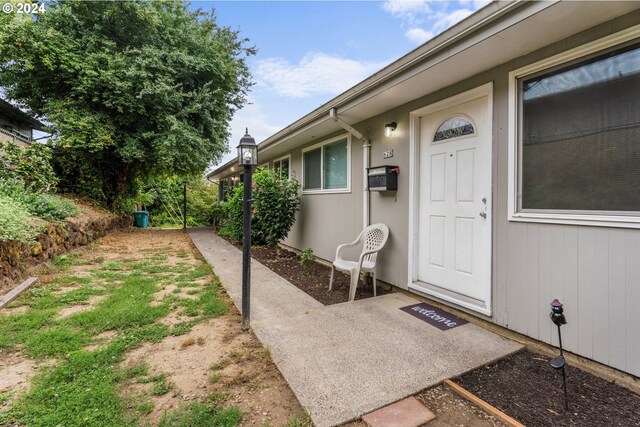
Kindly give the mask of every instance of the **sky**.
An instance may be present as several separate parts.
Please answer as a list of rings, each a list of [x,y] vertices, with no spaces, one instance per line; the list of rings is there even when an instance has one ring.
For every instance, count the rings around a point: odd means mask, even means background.
[[[258,144],[275,133],[409,52],[487,4],[489,0],[438,1],[424,0],[335,1],[191,1],[191,9],[215,10],[218,24],[239,31],[239,36],[250,40],[249,44],[257,47],[258,53],[247,61],[254,83],[248,98],[248,104],[236,113],[230,125],[231,137],[228,143],[231,150],[219,164],[223,164],[235,157],[235,149],[247,127]]]

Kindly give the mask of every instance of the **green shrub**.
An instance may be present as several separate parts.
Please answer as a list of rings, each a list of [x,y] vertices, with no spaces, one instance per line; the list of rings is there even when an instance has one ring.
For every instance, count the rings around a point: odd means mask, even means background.
[[[30,215],[26,207],[21,203],[9,197],[0,194],[0,241],[19,241],[27,243],[33,241],[42,229]]]
[[[58,195],[31,191],[22,184],[18,182],[0,179],[0,195],[10,198],[22,204],[32,216],[36,216],[46,220],[61,220],[70,216],[78,215],[79,209],[75,206],[73,202]]]
[[[51,164],[51,151],[49,147],[45,145],[37,143],[33,143],[26,147],[19,146],[12,142],[0,142],[0,179],[8,181],[21,183],[27,190],[35,192],[48,192],[54,190],[58,181]]]
[[[252,225],[251,229],[252,241],[257,244],[265,244],[274,245],[287,236],[295,221],[300,202],[299,192],[300,184],[295,178],[288,179],[282,179],[272,170],[262,168],[257,170],[253,178],[252,193],[253,202],[252,207]],[[243,186],[238,186],[232,190],[229,198],[225,205],[225,209],[227,216],[222,234],[240,241],[242,237]]]

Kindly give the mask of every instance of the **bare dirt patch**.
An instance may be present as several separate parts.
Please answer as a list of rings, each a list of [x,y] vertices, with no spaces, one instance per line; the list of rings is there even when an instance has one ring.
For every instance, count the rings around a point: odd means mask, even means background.
[[[7,399],[0,403],[0,411],[10,407],[14,400],[29,391],[32,378],[37,374],[40,369],[46,369],[56,363],[55,359],[40,361],[32,360],[15,351],[10,351],[0,350],[0,393],[6,394]]]
[[[508,427],[504,423],[463,398],[443,385],[440,385],[421,392],[414,396],[432,412],[436,415],[436,418],[424,426],[429,427]],[[367,427],[367,424],[360,420],[355,422],[347,423],[342,427]]]
[[[83,348],[88,351],[93,351],[105,347],[116,335],[116,331],[110,330],[101,333],[94,337],[91,344]]]
[[[499,420],[468,401],[464,399],[444,385],[439,386],[423,391],[415,397],[420,401],[438,417],[429,423],[429,427],[447,427],[454,426],[477,427],[506,427],[506,425]]]
[[[304,417],[304,411],[272,361],[268,353],[253,334],[241,332],[239,314],[235,312],[196,326],[186,335],[168,338],[157,344],[147,344],[131,352],[122,365],[131,366],[139,364],[148,364],[154,374],[165,374],[172,387],[168,393],[152,398],[154,408],[148,419],[153,424],[157,423],[165,411],[170,411],[179,407],[181,403],[192,401],[204,402],[211,399],[222,400],[225,404],[239,407],[244,413],[242,425],[259,425],[264,422],[269,422],[273,425],[283,425],[294,415]],[[137,384],[128,384],[129,389],[140,393],[144,388]]]
[[[179,313],[175,312],[171,312],[171,313],[160,320],[161,323],[167,326],[171,327],[180,324],[180,323],[188,320],[188,317]]]
[[[5,307],[1,309],[0,310],[0,316],[6,316],[14,314],[21,314],[26,312],[29,308],[28,306],[24,305],[23,306],[11,307]]]
[[[99,295],[97,296],[93,296],[89,298],[86,304],[69,306],[64,308],[59,311],[56,317],[59,319],[65,318],[77,313],[93,309],[95,305],[106,298],[106,295]]]
[[[167,296],[172,295],[180,298],[195,299],[198,297],[195,295],[191,295],[186,293],[186,289],[179,292],[176,292],[177,289],[181,289],[174,285],[167,285],[161,290],[154,294],[154,302],[152,302],[152,306],[160,304]]]
[[[3,357],[0,358],[0,392],[11,391],[15,393],[19,393],[28,391],[30,380],[36,372],[37,367],[34,361],[28,359],[16,353],[9,353],[3,352]]]

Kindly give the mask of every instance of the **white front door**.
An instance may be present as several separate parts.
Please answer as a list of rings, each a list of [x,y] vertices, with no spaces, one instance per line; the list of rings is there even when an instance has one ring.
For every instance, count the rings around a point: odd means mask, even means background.
[[[414,284],[421,290],[485,313],[490,312],[491,280],[491,146],[490,94],[434,110],[419,118],[419,176],[417,189],[419,200],[417,204],[417,265]]]

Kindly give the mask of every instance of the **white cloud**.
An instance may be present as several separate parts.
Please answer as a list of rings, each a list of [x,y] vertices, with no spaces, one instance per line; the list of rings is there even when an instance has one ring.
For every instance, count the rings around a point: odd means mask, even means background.
[[[405,36],[412,42],[418,44],[422,44],[434,37],[434,34],[421,28],[412,28],[405,33]]]
[[[441,13],[437,14],[437,20],[433,26],[437,33],[441,33],[455,24],[461,21],[472,14],[474,11],[467,9],[456,9],[451,12],[447,13]]]
[[[377,63],[363,63],[353,60],[332,56],[322,53],[312,53],[306,55],[300,62],[296,64],[280,58],[267,59],[257,62],[255,69],[254,76],[259,85],[265,85],[280,95],[292,98],[302,98],[320,94],[328,94],[337,95],[367,77],[385,64]]]
[[[222,165],[237,157],[236,148],[241,139],[245,133],[245,129],[248,128],[249,134],[255,139],[256,143],[260,143],[267,138],[282,129],[283,123],[276,124],[270,123],[262,108],[261,104],[250,98],[249,103],[240,110],[236,111],[229,125],[230,135],[229,139],[227,143],[230,151],[221,158],[217,165],[211,167],[209,171],[213,170],[218,166]]]
[[[485,6],[493,1],[494,0],[474,0],[473,2],[474,10],[477,10]]]
[[[408,26],[409,28],[405,33],[405,37],[413,43],[421,44],[454,25],[470,15],[475,11],[491,2],[491,0],[461,0],[457,2],[436,0],[386,0],[381,7],[393,17],[401,20],[401,27]]]
[[[403,19],[411,23],[414,23],[420,20],[419,16],[427,14],[431,12],[431,9],[429,5],[429,0],[386,0],[383,4],[383,9],[388,12],[394,17]]]

